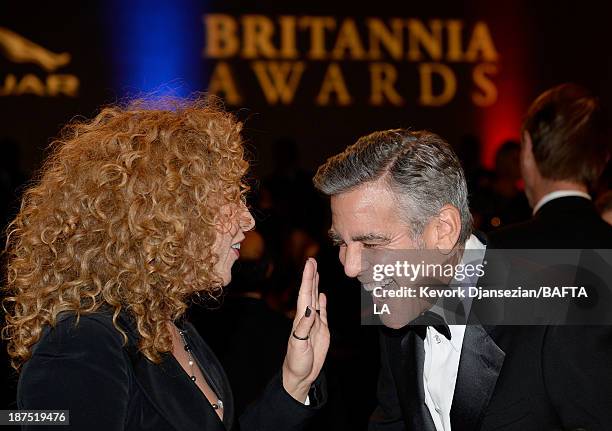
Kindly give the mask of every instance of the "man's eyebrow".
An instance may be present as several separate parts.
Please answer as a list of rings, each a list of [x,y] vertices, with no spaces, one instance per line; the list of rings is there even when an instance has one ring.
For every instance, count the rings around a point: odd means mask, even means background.
[[[389,237],[382,234],[369,233],[367,234],[359,235],[352,237],[352,240],[356,242],[386,242],[391,241]]]
[[[388,236],[381,234],[369,233],[367,234],[357,235],[351,238],[352,241],[359,242],[378,242],[380,243],[385,242],[389,242],[390,238]],[[335,243],[342,243],[344,242],[340,235],[332,229],[328,230],[328,235],[331,241]]]
[[[328,235],[331,241],[335,243],[339,243],[343,242],[343,241],[339,234],[332,229],[331,228],[328,232]]]
[[[385,235],[374,233],[369,233],[361,235],[357,235],[351,238],[352,241],[359,242],[388,242],[392,240],[389,237]],[[344,241],[340,235],[334,230],[330,229],[327,233],[330,240],[336,244],[342,244]]]

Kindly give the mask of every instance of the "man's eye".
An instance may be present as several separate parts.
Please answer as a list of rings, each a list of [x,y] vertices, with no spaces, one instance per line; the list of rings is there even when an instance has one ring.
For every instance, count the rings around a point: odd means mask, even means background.
[[[363,247],[366,248],[374,248],[379,244],[373,244],[363,243]]]
[[[333,240],[332,242],[334,246],[342,247],[346,245],[344,242],[345,241],[339,240]]]

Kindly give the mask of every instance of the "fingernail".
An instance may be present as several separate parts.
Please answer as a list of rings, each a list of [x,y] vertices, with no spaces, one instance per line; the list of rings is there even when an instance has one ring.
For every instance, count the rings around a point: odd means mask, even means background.
[[[309,317],[311,314],[311,309],[307,306],[305,313],[305,317]]]

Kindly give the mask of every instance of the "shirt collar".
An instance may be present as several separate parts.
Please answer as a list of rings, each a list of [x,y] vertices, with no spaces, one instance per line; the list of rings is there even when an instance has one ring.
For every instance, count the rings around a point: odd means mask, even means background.
[[[450,342],[456,352],[460,353],[461,352],[464,335],[466,327],[465,325],[448,325],[451,333],[451,338]]]
[[[486,247],[476,236],[472,234],[468,239],[465,244],[464,247],[465,250],[484,250],[487,248]],[[466,262],[461,262],[464,263]]]
[[[454,350],[458,353],[461,353],[462,346],[465,330],[466,325],[456,325],[453,324],[449,325],[448,324],[451,335],[449,342]],[[427,327],[428,333],[434,334],[438,334],[439,336],[444,337],[438,330],[431,326]]]
[[[575,190],[559,190],[547,194],[540,199],[533,209],[533,215],[535,215],[539,209],[547,203],[555,199],[563,197],[573,196],[582,197],[591,200],[590,195],[584,192],[579,191]]]
[[[460,263],[464,265],[469,263],[474,265],[482,263],[486,249],[486,247],[473,233],[464,244],[464,252]],[[458,317],[450,310],[442,305],[444,299],[440,298],[433,305],[430,310],[442,316],[446,322],[456,322],[464,319]],[[478,276],[471,280],[465,279],[460,281],[455,278],[450,282],[451,287],[456,287],[460,285],[477,285]],[[468,296],[460,300],[464,310],[465,316],[469,316],[471,310],[472,298]],[[462,325],[454,325],[450,324],[449,327]],[[450,334],[454,337],[452,329]],[[458,348],[461,349],[461,341]]]

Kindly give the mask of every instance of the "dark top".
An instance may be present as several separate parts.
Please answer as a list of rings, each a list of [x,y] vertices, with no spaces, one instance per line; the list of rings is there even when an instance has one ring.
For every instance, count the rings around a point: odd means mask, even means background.
[[[280,373],[271,380],[260,399],[235,421],[232,393],[226,376],[218,360],[191,324],[187,322],[176,325],[186,331],[193,356],[210,384],[224,404],[223,423],[206,398],[170,352],[162,355],[162,363],[154,364],[137,350],[138,334],[133,320],[123,311],[116,321],[128,336],[128,342],[124,347],[122,336],[113,325],[111,313],[104,312],[82,315],[78,321],[72,312],[60,313],[55,328],[46,327],[38,343],[34,346],[32,358],[25,363],[18,384],[17,400],[19,409],[70,410],[70,426],[61,428],[68,430],[179,430],[183,431],[196,430],[300,430],[325,401],[324,380],[318,379],[310,393],[311,405],[307,406],[295,400],[284,390]],[[42,430],[41,425],[23,429]]]

